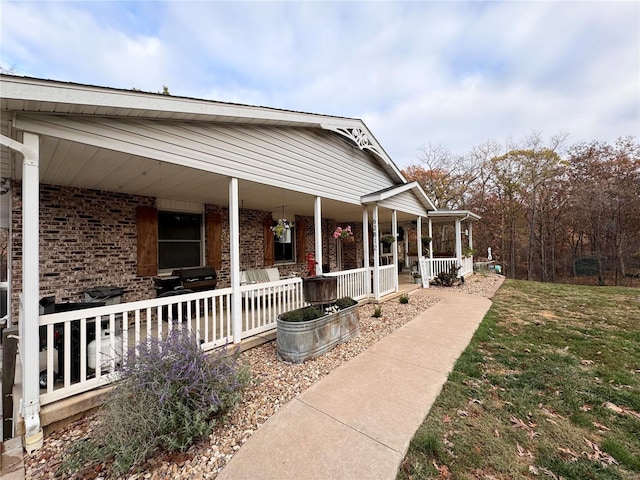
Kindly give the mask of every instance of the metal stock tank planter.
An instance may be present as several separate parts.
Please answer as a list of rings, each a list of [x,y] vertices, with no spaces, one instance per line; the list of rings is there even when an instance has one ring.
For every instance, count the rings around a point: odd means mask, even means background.
[[[359,326],[357,308],[357,302],[349,298],[342,298],[336,301],[336,278],[319,276],[303,279],[303,290],[305,299],[311,306],[288,312],[279,316],[277,320],[277,350],[280,360],[292,363],[300,363],[324,354],[340,343],[345,342],[359,333]]]

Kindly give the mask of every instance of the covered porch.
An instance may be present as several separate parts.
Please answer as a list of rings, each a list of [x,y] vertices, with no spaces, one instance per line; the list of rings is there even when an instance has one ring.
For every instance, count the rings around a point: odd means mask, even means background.
[[[27,451],[37,448],[42,440],[39,408],[116,381],[118,366],[132,347],[150,338],[161,338],[181,323],[197,335],[206,351],[273,331],[279,314],[303,306],[302,277],[314,272],[338,277],[338,294],[363,301],[376,300],[401,291],[399,264],[409,265],[409,248],[399,253],[400,225],[417,225],[416,255],[429,263],[424,272],[436,271],[433,258],[422,255],[421,227],[435,208],[419,186],[406,180],[360,120],[164,96],[2,76],[2,110],[13,114],[2,118],[2,177],[11,179],[10,322],[20,328],[20,351],[23,364],[21,413]],[[157,296],[154,280],[169,277],[174,268],[206,265],[216,270],[218,288],[165,297]],[[52,296],[60,303],[81,302],[84,290],[102,285],[116,285],[126,290],[124,303],[45,314],[38,308],[41,297]],[[243,272],[267,267],[278,269],[279,279],[258,283],[243,282]],[[291,235],[283,240],[273,232],[280,220],[288,220]],[[354,241],[334,238],[335,229],[350,227]]]

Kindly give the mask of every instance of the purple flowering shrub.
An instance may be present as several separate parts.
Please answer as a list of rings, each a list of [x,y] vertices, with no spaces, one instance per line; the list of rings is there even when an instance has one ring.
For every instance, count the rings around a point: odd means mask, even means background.
[[[110,464],[113,475],[119,475],[142,463],[160,448],[169,451],[184,451],[197,441],[209,435],[217,419],[237,403],[250,378],[248,372],[239,366],[236,355],[227,355],[223,349],[210,354],[203,353],[197,338],[188,331],[175,329],[162,341],[154,339],[139,345],[137,358],[132,350],[121,371],[121,379],[110,394],[99,414],[99,425],[88,438],[74,445],[62,466],[61,473],[81,470],[100,463]]]

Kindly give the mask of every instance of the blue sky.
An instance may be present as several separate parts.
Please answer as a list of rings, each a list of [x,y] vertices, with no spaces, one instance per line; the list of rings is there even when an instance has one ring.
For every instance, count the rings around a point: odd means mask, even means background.
[[[103,86],[160,91],[166,84],[172,94],[358,118],[362,118],[394,161],[402,167],[417,162],[421,145],[441,145],[460,155],[487,141],[517,141],[537,130],[545,139],[559,133],[569,133],[569,143],[594,140],[613,142],[620,136],[640,136],[640,1],[610,2],[187,2],[19,2],[0,0],[0,66],[24,75]]]

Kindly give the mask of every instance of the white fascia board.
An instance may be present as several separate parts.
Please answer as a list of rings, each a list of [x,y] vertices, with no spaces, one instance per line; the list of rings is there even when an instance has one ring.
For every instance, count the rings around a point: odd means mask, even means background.
[[[5,99],[44,102],[55,104],[82,105],[137,111],[136,116],[140,116],[140,112],[166,112],[175,114],[174,119],[178,119],[180,114],[225,117],[232,119],[246,119],[255,122],[260,120],[285,122],[302,126],[312,126],[319,127],[322,122],[329,121],[340,122],[340,117],[284,110],[266,107],[237,104],[143,92],[115,89],[77,84],[69,84],[46,80],[4,75],[0,77],[0,96]],[[355,120],[345,118],[347,124]]]
[[[477,221],[481,219],[479,215],[467,210],[435,210],[437,211],[429,212],[428,217],[435,218],[445,218],[466,220],[473,221]]]
[[[370,194],[361,197],[361,202],[364,204],[379,202],[397,195],[409,190],[413,190],[419,200],[429,211],[436,210],[435,206],[428,197],[418,182],[413,182],[404,184],[397,187],[388,189]]]

